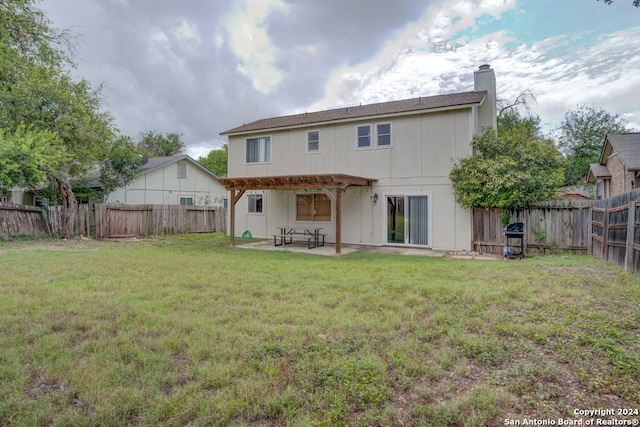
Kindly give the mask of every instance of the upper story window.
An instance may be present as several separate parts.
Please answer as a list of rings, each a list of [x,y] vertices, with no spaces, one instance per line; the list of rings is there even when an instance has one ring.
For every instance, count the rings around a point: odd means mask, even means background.
[[[376,125],[376,129],[377,147],[390,147],[392,144],[392,140],[391,123],[381,123]]]
[[[375,142],[375,148],[387,148],[392,146],[392,125],[389,121],[388,123],[382,123],[359,125],[356,128],[356,134],[357,138],[356,145],[356,149],[368,149],[374,147],[374,140]]]
[[[358,125],[357,128],[357,148],[371,148],[371,125]]]
[[[314,131],[308,131],[307,134],[307,153],[315,153],[320,152],[320,132],[321,131],[318,130]]]
[[[271,162],[271,137],[261,137],[259,138],[250,138],[246,140],[246,163],[267,163]]]

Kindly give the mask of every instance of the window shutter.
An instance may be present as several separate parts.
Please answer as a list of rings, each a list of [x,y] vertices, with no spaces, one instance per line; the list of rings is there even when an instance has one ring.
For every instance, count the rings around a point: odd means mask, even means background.
[[[187,177],[187,167],[186,163],[178,163],[177,166],[177,179],[186,179]]]

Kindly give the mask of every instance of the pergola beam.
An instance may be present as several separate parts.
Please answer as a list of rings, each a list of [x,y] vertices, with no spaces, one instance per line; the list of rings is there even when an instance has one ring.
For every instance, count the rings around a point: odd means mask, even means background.
[[[288,190],[307,189],[340,188],[345,189],[350,186],[369,186],[377,180],[366,178],[341,174],[323,174],[319,175],[292,175],[260,177],[222,178],[219,181],[225,186],[227,190]]]
[[[336,220],[336,254],[341,255],[342,233],[342,195],[348,186],[370,186],[378,180],[342,174],[321,174],[319,175],[294,175],[254,177],[221,178],[220,181],[231,194],[230,213],[230,245],[235,246],[235,205],[246,191],[253,190],[320,190],[329,197],[335,206]],[[335,194],[330,190],[335,189]]]

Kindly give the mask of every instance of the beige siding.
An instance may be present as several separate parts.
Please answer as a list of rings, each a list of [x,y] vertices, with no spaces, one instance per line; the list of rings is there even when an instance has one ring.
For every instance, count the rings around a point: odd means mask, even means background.
[[[141,204],[165,204],[172,205],[180,203],[180,197],[192,197],[195,205],[222,205],[223,199],[226,195],[226,191],[219,181],[188,161],[184,161],[187,173],[185,179],[178,179],[178,162],[167,165],[139,176],[134,182],[124,188],[118,189],[110,194],[107,203]]]
[[[250,176],[339,173],[378,179],[372,188],[350,187],[343,196],[343,243],[352,244],[386,245],[386,195],[428,195],[431,213],[430,222],[430,247],[444,250],[469,250],[471,243],[471,213],[454,202],[452,185],[447,178],[454,160],[471,154],[470,142],[476,123],[475,110],[467,108],[449,112],[410,115],[383,120],[369,120],[271,132],[251,135],[252,137],[271,135],[271,162],[266,164],[245,164],[245,143],[247,135],[229,136],[229,177]],[[264,214],[249,214],[247,196],[243,196],[236,206],[236,234],[240,235],[247,229],[255,236],[270,237],[279,225],[303,225],[295,222],[295,193],[291,191],[264,192]],[[356,126],[360,124],[392,123],[392,148],[376,148],[373,140],[371,149],[356,149]],[[320,154],[307,154],[306,148],[307,130],[320,130]],[[331,243],[335,239],[335,217],[331,222],[319,224]],[[375,204],[372,197],[376,192],[379,197]]]
[[[470,154],[470,108],[455,112],[426,114],[390,119],[393,127],[393,148],[356,149],[356,125],[387,122],[387,120],[353,122],[273,132],[252,136],[271,136],[271,163],[245,164],[245,147],[246,135],[231,136],[229,146],[229,177],[306,174],[339,173],[376,178],[399,176],[414,177],[447,175],[452,165],[451,160]],[[321,130],[320,153],[306,154],[306,132],[311,129]]]

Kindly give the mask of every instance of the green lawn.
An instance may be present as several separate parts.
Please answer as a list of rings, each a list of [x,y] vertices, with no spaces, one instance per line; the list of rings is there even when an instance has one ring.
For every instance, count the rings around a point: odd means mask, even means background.
[[[126,242],[72,241],[16,241],[0,242],[0,426],[83,425],[195,425],[347,425],[464,426],[504,425],[504,419],[573,418],[573,409],[640,408],[640,279],[590,257],[570,255],[532,256],[520,261],[479,261],[357,253],[337,258],[295,253],[229,248],[225,236],[204,234]]]

